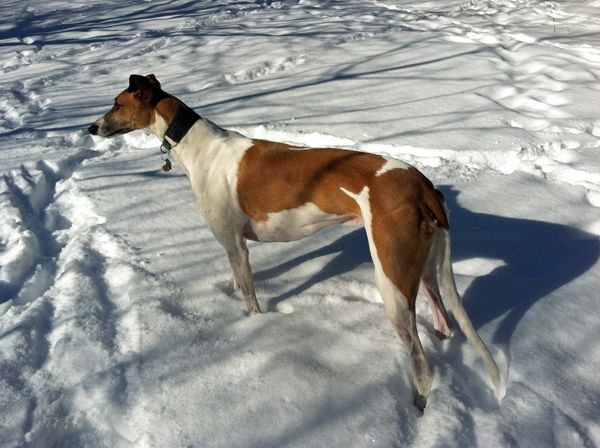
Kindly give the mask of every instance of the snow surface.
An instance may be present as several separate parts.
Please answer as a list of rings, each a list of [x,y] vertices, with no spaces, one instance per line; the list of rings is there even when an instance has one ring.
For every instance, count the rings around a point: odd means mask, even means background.
[[[600,446],[600,341],[598,337],[600,268],[600,4],[599,0],[275,1],[48,1],[5,0],[0,18],[0,441],[1,447],[261,447]],[[157,140],[139,131],[113,140],[89,137],[85,128],[109,108],[115,95],[126,86],[129,73],[155,73],[165,88],[220,125],[254,136],[315,146],[344,146],[397,157],[416,166],[438,184],[447,197],[453,228],[453,253],[458,285],[473,321],[499,363],[507,392],[500,402],[495,396],[480,360],[458,331],[449,342],[436,341],[424,298],[418,304],[420,337],[435,373],[434,388],[423,416],[412,406],[409,363],[402,344],[387,321],[374,283],[364,231],[344,225],[295,243],[250,245],[262,315],[246,317],[240,294],[226,295],[230,273],[225,255],[201,221],[182,169],[162,173]]]

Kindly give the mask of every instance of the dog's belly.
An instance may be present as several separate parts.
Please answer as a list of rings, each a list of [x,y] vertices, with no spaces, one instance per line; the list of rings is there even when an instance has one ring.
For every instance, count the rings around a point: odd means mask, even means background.
[[[269,213],[267,219],[259,221],[249,220],[244,229],[244,236],[249,239],[257,241],[272,242],[278,241],[282,242],[300,239],[313,234],[322,229],[334,224],[351,223],[360,223],[354,216],[329,214],[324,212],[312,203],[307,203],[299,207],[292,209]]]

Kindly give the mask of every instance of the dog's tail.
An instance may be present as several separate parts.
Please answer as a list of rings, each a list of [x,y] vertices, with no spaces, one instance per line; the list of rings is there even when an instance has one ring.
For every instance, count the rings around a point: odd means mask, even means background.
[[[436,245],[441,254],[439,269],[440,284],[443,296],[448,302],[451,310],[460,328],[470,342],[480,354],[498,395],[500,395],[500,389],[501,385],[499,372],[496,364],[490,352],[476,331],[461,302],[461,298],[456,288],[450,254],[450,236],[449,231],[443,228],[438,228],[436,237],[442,240],[434,242],[434,248]]]
[[[425,205],[437,223],[436,227],[439,227],[443,229],[448,229],[449,227],[448,217],[443,194],[435,188],[428,179],[424,178],[427,183],[425,185],[423,189],[423,197]]]

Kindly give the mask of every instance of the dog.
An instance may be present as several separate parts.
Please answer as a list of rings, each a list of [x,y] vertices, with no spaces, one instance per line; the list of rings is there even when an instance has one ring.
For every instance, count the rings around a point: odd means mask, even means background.
[[[112,108],[89,127],[89,133],[100,136],[111,137],[142,129],[160,137],[165,171],[171,168],[171,156],[183,167],[189,179],[204,221],[226,252],[233,272],[234,287],[240,287],[249,313],[260,313],[260,307],[256,297],[246,241],[291,241],[305,237],[334,224],[364,224],[374,268],[376,284],[382,296],[386,313],[410,354],[415,388],[415,404],[421,411],[425,408],[432,381],[432,375],[417,332],[415,306],[419,283],[423,284],[432,314],[436,336],[444,340],[452,335],[450,319],[442,301],[440,286],[460,328],[482,357],[496,391],[500,390],[500,376],[494,359],[474,328],[462,305],[455,283],[450,257],[450,240],[448,215],[443,196],[422,173],[412,166],[395,159],[358,151],[333,148],[303,148],[276,142],[248,138],[236,132],[224,129],[200,116],[180,100],[164,91],[154,75],[133,75],[129,79],[129,86],[116,97]]]

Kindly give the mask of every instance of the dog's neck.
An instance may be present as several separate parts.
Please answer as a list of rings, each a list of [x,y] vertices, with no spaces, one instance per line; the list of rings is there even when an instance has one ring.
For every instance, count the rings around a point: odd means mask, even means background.
[[[174,120],[182,120],[184,128],[192,129],[192,122],[194,127],[201,127],[205,129],[201,133],[207,137],[210,135],[214,137],[222,136],[228,131],[226,131],[211,121],[201,117],[189,107],[179,99],[167,94],[164,98],[157,102],[154,108],[154,118],[148,129],[152,133],[158,137],[162,141],[170,127],[173,127]],[[177,135],[179,140],[183,138],[183,135]],[[178,141],[168,141],[175,145]],[[167,137],[172,137],[168,134]]]
[[[162,140],[169,125],[169,124],[161,114],[155,110],[154,113],[154,120],[147,129],[153,134]]]
[[[238,133],[224,129],[209,120],[198,115],[181,101],[169,95],[157,102],[154,108],[154,119],[146,130],[157,136],[162,142],[166,139],[171,146],[170,152],[163,152],[163,161],[172,155],[182,167],[188,172],[207,147],[217,147],[215,143],[231,137],[235,135],[246,141],[247,139]],[[197,117],[185,135],[181,135],[181,141],[173,141],[165,136],[175,119],[184,114],[193,114],[188,120],[188,125],[193,118]]]
[[[191,127],[191,123],[195,122],[199,117],[195,112],[178,99],[161,91],[161,94],[154,105],[154,118],[148,129],[160,139],[163,140],[168,132],[175,128],[180,129],[179,123],[182,123],[186,132]],[[177,132],[176,138],[169,134],[170,143],[175,144],[179,142],[185,133]]]

